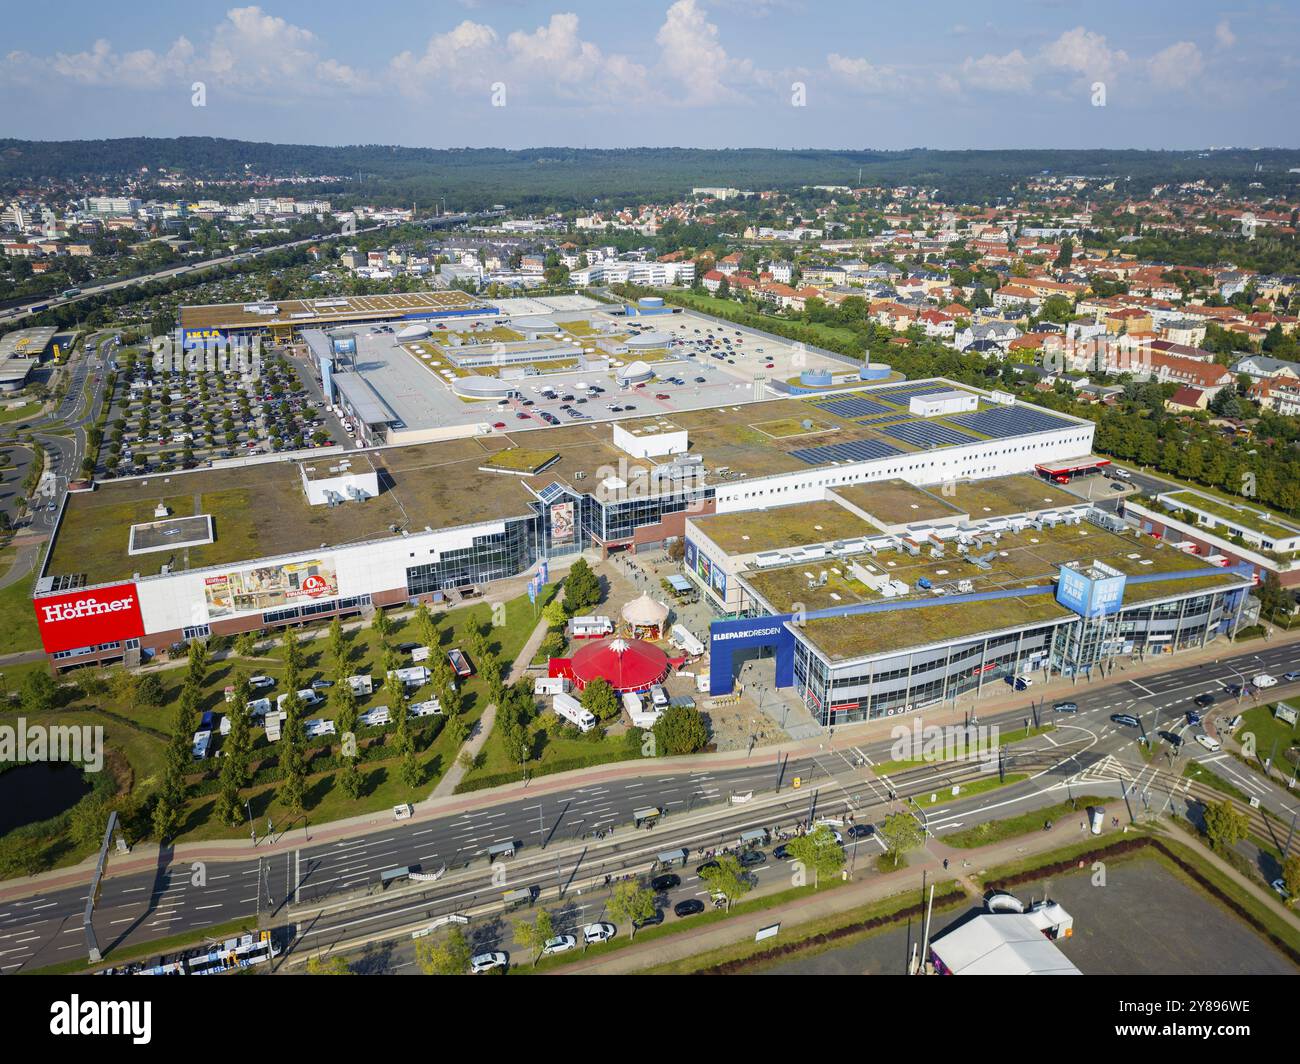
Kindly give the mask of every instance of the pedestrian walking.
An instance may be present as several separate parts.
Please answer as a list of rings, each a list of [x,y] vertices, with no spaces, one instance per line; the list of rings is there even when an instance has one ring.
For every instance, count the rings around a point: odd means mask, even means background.
[[[947,870],[949,866],[949,859],[944,857],[943,862],[943,866],[944,870]]]

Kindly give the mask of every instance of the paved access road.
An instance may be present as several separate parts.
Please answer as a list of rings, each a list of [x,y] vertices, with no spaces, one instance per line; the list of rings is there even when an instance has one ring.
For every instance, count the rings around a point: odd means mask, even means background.
[[[375,882],[385,869],[417,865],[427,872],[448,866],[447,884],[413,909],[408,902],[373,905],[357,916],[315,920],[306,932],[338,938],[420,919],[419,911],[477,904],[500,894],[499,884],[485,885],[487,847],[512,840],[520,845],[520,885],[553,886],[578,871],[644,865],[646,850],[719,845],[746,816],[762,826],[790,825],[813,812],[855,810],[857,823],[869,823],[902,806],[889,798],[889,787],[926,805],[928,796],[965,779],[951,765],[918,770],[885,783],[860,762],[881,763],[892,759],[888,737],[856,747],[839,736],[824,751],[779,763],[774,751],[758,751],[748,767],[712,772],[708,768],[584,784],[580,777],[549,793],[516,789],[469,811],[389,824],[357,837],[316,845],[300,825],[287,838],[303,835],[301,847],[259,860],[250,842],[248,856],[196,867],[164,858],[152,872],[112,876],[112,863],[96,913],[95,926],[104,949],[188,931],[201,938],[204,928],[270,911],[282,922],[290,906],[329,904],[332,895]],[[1050,704],[1039,712],[1058,729],[1018,746],[1011,771],[1029,773],[1030,779],[971,798],[956,798],[925,816],[930,830],[941,840],[944,832],[1060,801],[1067,792],[1116,793],[1115,775],[1126,773],[1140,784],[1147,767],[1136,753],[1136,730],[1111,723],[1110,713],[1129,712],[1141,716],[1147,732],[1188,732],[1184,714],[1194,696],[1264,669],[1280,677],[1300,651],[1296,646],[1256,643],[1256,650],[1204,665],[1187,665],[1129,681],[1117,670],[1108,680],[1077,683],[1078,713],[1052,715]],[[0,903],[0,969],[11,973],[84,956],[81,917],[86,889],[78,885]],[[1211,755],[1193,743],[1184,743],[1180,757],[1204,758],[1287,821],[1298,806],[1292,795],[1235,764],[1226,754]],[[664,809],[665,820],[654,832],[631,831],[632,810],[649,805]],[[729,801],[752,791],[758,803],[780,785],[783,808],[752,812]],[[1011,730],[1033,712],[1027,707],[979,720]],[[535,862],[543,844],[554,853],[590,852],[581,862]],[[583,836],[614,827],[613,838],[584,840]],[[1217,712],[1236,712],[1236,703],[1221,697]],[[1268,692],[1277,697],[1298,689],[1288,684]],[[700,813],[719,823],[700,826]],[[692,825],[680,834],[674,823]]]

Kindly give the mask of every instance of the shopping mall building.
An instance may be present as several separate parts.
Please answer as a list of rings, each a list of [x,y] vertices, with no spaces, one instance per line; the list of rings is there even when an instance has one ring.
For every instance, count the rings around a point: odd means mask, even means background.
[[[531,572],[539,563],[585,551],[641,551],[685,535],[687,519],[824,503],[832,492],[896,481],[937,488],[1014,474],[1033,486],[1035,465],[1089,454],[1093,424],[1017,403],[1010,397],[933,380],[865,387],[851,393],[778,399],[714,409],[517,431],[493,431],[474,437],[110,481],[67,496],[35,590],[34,603],[45,648],[57,668],[142,658],[189,639],[297,624],[423,600],[490,597],[499,581]],[[756,583],[742,610],[762,610],[762,587]],[[805,674],[817,671],[811,656],[804,655]]]
[[[1052,675],[1085,675],[1118,659],[1177,652],[1227,635],[1244,620],[1254,579],[1249,567],[1211,560],[1171,545],[1039,477],[1021,474],[953,484],[931,491],[899,479],[831,489],[822,501],[763,511],[692,517],[687,520],[684,567],[721,619],[712,624],[710,675],[713,694],[730,691],[739,657],[773,656],[777,687],[793,687],[816,719],[826,725],[907,713],[1006,683],[1020,691]]]

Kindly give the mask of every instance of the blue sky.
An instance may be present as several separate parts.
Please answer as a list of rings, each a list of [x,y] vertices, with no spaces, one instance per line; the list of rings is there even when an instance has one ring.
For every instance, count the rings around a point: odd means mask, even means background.
[[[264,1],[264,7],[205,2],[130,5],[70,0],[58,5],[24,5],[6,14],[0,66],[0,135],[41,139],[200,135],[301,143],[396,143],[415,146],[590,146],[935,148],[1297,146],[1300,139],[1300,5],[1271,3],[1009,0],[993,4],[939,0],[638,0],[434,0]]]

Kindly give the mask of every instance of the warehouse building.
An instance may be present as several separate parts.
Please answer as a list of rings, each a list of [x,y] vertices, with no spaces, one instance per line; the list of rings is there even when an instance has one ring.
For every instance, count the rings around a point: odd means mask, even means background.
[[[609,423],[589,423],[350,452],[345,460],[372,464],[374,480],[358,464],[345,471],[339,458],[316,459],[314,472],[293,461],[116,480],[70,496],[44,563],[34,602],[45,647],[58,667],[138,658],[187,639],[288,625],[386,606],[484,592],[495,581],[525,573],[540,561],[584,551],[650,550],[686,533],[687,518],[825,501],[829,490],[854,500],[853,487],[895,481],[934,486],[940,499],[948,482],[1029,472],[1036,463],[1090,452],[1094,425],[971,389],[976,409],[929,420],[910,414],[910,397],[963,388],[942,380],[878,386],[843,395],[767,401]],[[978,513],[982,504],[957,500],[952,511]],[[157,543],[155,552],[132,554],[132,542]],[[319,478],[331,482],[330,494],[310,488]]]

